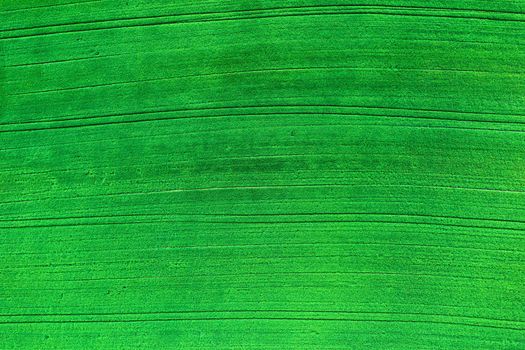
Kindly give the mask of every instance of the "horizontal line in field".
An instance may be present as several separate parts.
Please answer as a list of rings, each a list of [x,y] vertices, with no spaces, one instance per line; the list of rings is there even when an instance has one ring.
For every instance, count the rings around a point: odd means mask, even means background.
[[[121,323],[154,322],[196,321],[293,321],[332,322],[353,322],[422,323],[468,327],[492,328],[519,331],[525,330],[525,328],[517,326],[523,321],[486,318],[469,316],[425,313],[379,312],[325,311],[315,311],[301,310],[297,311],[283,310],[274,311],[270,310],[249,310],[211,311],[156,313],[122,313],[121,316],[128,316],[127,318],[100,319],[88,318],[78,318],[77,316],[113,316],[117,314],[96,314],[90,315],[86,314],[52,315],[53,318],[42,319],[43,315],[33,316],[27,315],[25,319],[13,320],[7,320],[11,318],[20,318],[20,316],[3,317],[6,321],[0,321],[0,325],[20,324],[57,323]],[[129,316],[158,316],[163,315],[172,317],[143,318],[129,318]],[[206,318],[198,315],[207,313],[212,314]],[[358,315],[363,317],[349,317],[349,315]],[[174,317],[172,316],[181,314],[186,316]],[[233,314],[229,317],[222,316],[226,314]],[[400,319],[399,316],[406,316]],[[67,317],[71,319],[62,319]],[[414,319],[406,319],[411,317]]]
[[[177,109],[162,109],[154,111],[146,111],[93,116],[56,118],[45,120],[0,123],[0,133],[26,132],[100,126],[189,119],[195,119],[239,117],[254,117],[268,115],[327,115],[381,117],[381,118],[444,121],[462,123],[475,123],[492,124],[502,126],[525,126],[525,114],[518,114],[489,112],[483,113],[479,112],[457,111],[392,107],[368,106],[322,105],[298,105],[289,105],[230,106]],[[469,126],[443,126],[435,125],[430,127],[472,130],[520,132],[525,131],[506,128],[489,128]],[[413,115],[399,115],[387,113],[377,113],[378,109],[390,112],[395,111],[412,112]],[[184,115],[188,113],[195,114],[204,112],[208,115]],[[484,119],[479,116],[492,116],[494,119]],[[505,120],[500,117],[513,117],[513,120]],[[462,117],[467,115],[478,116],[478,118]],[[169,115],[156,117],[157,114],[167,114]],[[352,109],[361,109],[366,111],[352,111]],[[129,117],[140,117],[136,119],[126,119]],[[227,113],[219,113],[222,111],[230,111]],[[321,109],[316,111],[312,109]],[[32,127],[23,127],[25,125]]]
[[[298,7],[287,7],[217,12],[182,14],[173,14],[128,18],[106,19],[29,27],[7,29],[0,31],[0,39],[17,39],[48,35],[65,34],[79,32],[151,26],[229,21],[276,18],[312,16],[339,15],[371,15],[442,18],[449,19],[459,19],[482,20],[510,22],[524,22],[523,13],[475,9],[429,7],[374,5],[359,4],[361,5],[317,5]],[[33,32],[41,29],[52,28],[47,32]],[[92,27],[95,23],[98,27]],[[225,17],[231,15],[235,17]]]

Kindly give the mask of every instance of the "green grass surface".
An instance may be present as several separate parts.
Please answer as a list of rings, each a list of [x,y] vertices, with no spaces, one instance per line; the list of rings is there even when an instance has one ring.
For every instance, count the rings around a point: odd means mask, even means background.
[[[0,349],[525,349],[525,1],[392,1],[240,1],[0,0]]]

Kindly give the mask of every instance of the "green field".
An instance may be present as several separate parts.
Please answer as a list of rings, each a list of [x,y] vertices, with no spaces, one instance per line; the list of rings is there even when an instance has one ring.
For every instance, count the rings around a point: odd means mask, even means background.
[[[0,0],[0,349],[347,349],[412,350],[426,349],[525,350],[525,0],[411,0],[224,1],[214,0]]]

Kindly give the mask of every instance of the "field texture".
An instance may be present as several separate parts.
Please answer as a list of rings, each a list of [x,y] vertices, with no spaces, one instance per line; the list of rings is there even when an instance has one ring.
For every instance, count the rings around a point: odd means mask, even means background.
[[[0,349],[398,349],[454,349],[525,350],[525,1],[521,0],[365,0],[229,1],[211,0],[0,0]]]

